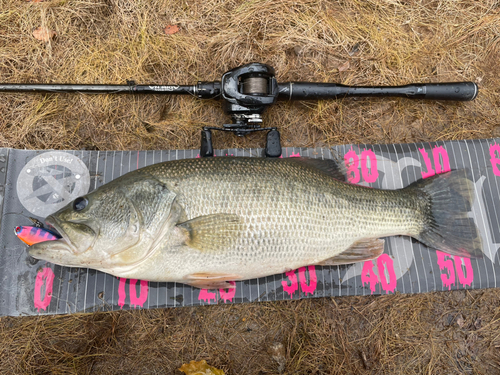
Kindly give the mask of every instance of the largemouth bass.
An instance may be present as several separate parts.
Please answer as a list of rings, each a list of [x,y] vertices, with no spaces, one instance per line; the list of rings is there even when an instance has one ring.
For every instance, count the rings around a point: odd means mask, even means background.
[[[158,281],[174,281],[202,288],[232,288],[230,281],[262,277],[309,265],[333,265],[354,263],[376,258],[384,251],[384,236],[409,235],[430,247],[455,255],[470,257],[482,257],[481,240],[476,227],[467,216],[471,206],[473,188],[464,170],[453,171],[418,181],[400,190],[380,190],[346,183],[342,172],[334,161],[297,158],[280,159],[231,157],[217,157],[172,161],[156,164],[128,173],[79,198],[45,220],[63,236],[59,240],[35,244],[28,249],[31,256],[64,266],[93,268],[119,277]]]

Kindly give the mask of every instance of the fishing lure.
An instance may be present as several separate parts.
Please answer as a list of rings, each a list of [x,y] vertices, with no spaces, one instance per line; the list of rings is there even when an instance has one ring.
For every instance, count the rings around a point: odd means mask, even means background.
[[[11,212],[3,214],[6,215],[17,215],[25,217],[32,221],[35,227],[40,228],[44,228],[44,224],[36,218],[25,215],[21,213]]]
[[[34,224],[36,228],[44,228],[44,224],[37,219],[32,217],[28,217]]]
[[[17,226],[15,229],[15,233],[18,238],[25,243],[30,246],[37,243],[42,242],[56,240],[60,238],[59,236],[50,231],[46,229],[32,226]]]

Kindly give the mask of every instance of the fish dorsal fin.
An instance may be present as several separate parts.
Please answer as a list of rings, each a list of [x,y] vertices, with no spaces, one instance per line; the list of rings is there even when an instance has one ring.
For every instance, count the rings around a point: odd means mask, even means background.
[[[284,161],[301,165],[305,167],[317,169],[330,176],[336,179],[341,181],[345,181],[345,173],[344,169],[343,164],[340,164],[334,160],[328,159],[317,159],[301,157],[285,158]]]
[[[336,256],[325,260],[316,265],[327,266],[350,264],[375,259],[383,253],[384,249],[385,240],[381,239],[371,238],[369,239],[363,239],[356,242],[348,249]]]
[[[197,217],[176,226],[186,232],[186,237],[185,244],[190,247],[203,251],[222,251],[232,246],[241,232],[243,228],[240,216],[233,214],[214,214]]]

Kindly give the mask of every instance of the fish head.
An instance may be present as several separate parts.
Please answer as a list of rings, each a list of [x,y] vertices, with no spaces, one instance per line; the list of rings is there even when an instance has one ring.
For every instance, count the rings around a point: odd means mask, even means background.
[[[146,258],[158,246],[158,239],[164,238],[175,225],[176,217],[172,218],[171,210],[175,195],[164,185],[150,176],[140,176],[143,178],[121,178],[105,185],[86,195],[78,198],[46,219],[47,224],[54,228],[62,236],[59,240],[43,242],[31,246],[28,250],[31,256],[64,266],[93,268],[112,273],[118,270],[133,267]]]

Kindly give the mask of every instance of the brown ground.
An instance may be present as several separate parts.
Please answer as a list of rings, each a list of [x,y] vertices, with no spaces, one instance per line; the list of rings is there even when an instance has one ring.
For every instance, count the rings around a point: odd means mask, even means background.
[[[381,85],[470,80],[478,83],[481,91],[475,102],[459,103],[429,102],[398,99],[371,99],[302,103],[280,103],[265,114],[265,125],[280,127],[284,146],[319,146],[346,143],[377,143],[430,141],[500,136],[500,2],[493,0],[470,1],[423,0],[269,1],[171,0],[55,0],[38,3],[10,0],[0,0],[0,82],[124,83],[126,79],[158,84],[191,84],[199,80],[216,80],[228,69],[253,61],[268,63],[276,68],[278,81],[298,80]],[[484,290],[376,297],[352,297],[285,302],[48,317],[0,318],[0,373],[32,374],[174,374],[181,364],[201,358],[231,374],[257,374],[278,373],[281,363],[286,374],[396,373],[407,374],[500,374],[500,290]],[[110,150],[199,148],[200,126],[228,122],[218,102],[160,96],[110,96],[5,94],[0,102],[0,147]],[[215,147],[262,147],[262,134],[243,139],[217,134]],[[40,25],[58,33],[48,44],[34,39],[32,31]],[[163,27],[178,24],[180,32],[165,36]],[[272,352],[271,346],[281,343],[284,349]]]

